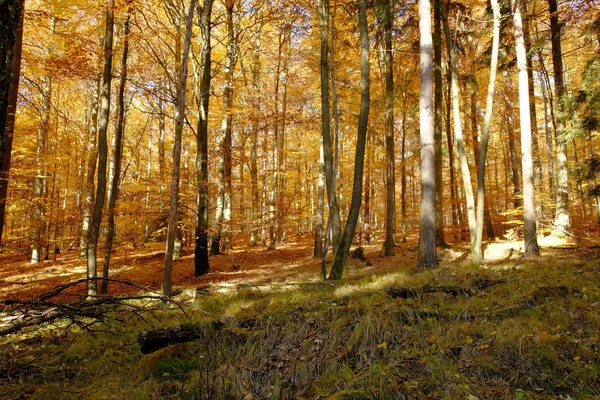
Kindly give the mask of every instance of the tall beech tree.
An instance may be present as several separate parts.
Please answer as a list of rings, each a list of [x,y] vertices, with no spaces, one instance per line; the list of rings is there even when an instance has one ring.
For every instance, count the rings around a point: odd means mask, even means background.
[[[122,162],[126,107],[125,102],[125,91],[127,80],[127,66],[129,49],[130,20],[132,9],[132,5],[128,3],[123,28],[123,49],[121,59],[121,66],[119,88],[117,96],[117,119],[113,141],[113,155],[110,164],[110,185],[108,193],[107,216],[108,222],[106,238],[104,262],[102,274],[103,279],[101,283],[101,293],[107,293],[108,289],[108,280],[111,256],[115,233],[115,207],[120,188],[121,166]]]
[[[421,192],[419,238],[419,249],[418,266],[422,268],[431,268],[438,266],[436,247],[436,220],[435,203],[436,191],[435,168],[435,152],[433,102],[433,50],[431,20],[431,5],[429,0],[419,0],[418,5],[419,27],[420,77],[419,112],[420,128],[421,168]]]
[[[198,219],[196,231],[194,273],[196,277],[210,271],[208,248],[209,199],[208,160],[208,125],[210,90],[211,74],[211,27],[211,19],[213,0],[204,0],[204,4],[199,7],[199,23],[201,30],[202,49],[200,55],[200,78],[198,90],[198,104],[199,114],[197,130],[197,147],[196,162],[198,189],[198,200],[197,209]]]
[[[0,245],[1,247],[5,222],[5,214],[8,189],[9,175],[17,101],[20,73],[21,58],[23,35],[23,24],[24,4],[23,0],[5,0],[0,3],[0,25],[3,29],[0,33]]]
[[[366,11],[366,0],[358,0],[359,12],[359,23],[361,50],[361,61],[360,65],[361,75],[361,94],[360,111],[358,123],[356,148],[354,170],[354,181],[350,208],[343,235],[335,253],[329,279],[334,280],[340,280],[343,276],[345,266],[349,251],[355,231],[360,211],[364,165],[364,160],[370,103],[370,83],[369,48],[368,27]]]
[[[188,9],[183,52],[181,60],[180,74],[177,92],[177,110],[176,114],[173,150],[173,160],[170,203],[166,244],[162,289],[163,296],[171,296],[171,281],[173,257],[175,245],[175,237],[179,228],[177,219],[178,211],[180,172],[182,144],[183,127],[185,119],[186,91],[186,87],[188,71],[188,64],[191,42],[194,12],[196,4],[196,0],[190,0],[190,4]]]
[[[559,21],[559,13],[557,0],[548,0],[550,19],[550,28],[552,51],[552,61],[554,73],[554,82],[556,97],[556,107],[557,115],[555,119],[556,167],[556,202],[555,219],[554,223],[555,227],[554,233],[560,235],[564,235],[569,233],[571,229],[571,220],[569,206],[568,166],[567,149],[567,141],[565,105],[565,88],[563,72],[562,47],[561,40],[561,24]]]
[[[107,186],[107,167],[108,155],[107,132],[109,120],[111,97],[113,48],[114,13],[114,0],[106,0],[105,11],[104,56],[104,62],[102,78],[102,86],[101,103],[98,118],[98,155],[97,178],[97,187],[90,227],[87,246],[87,278],[89,279],[87,285],[87,295],[92,296],[97,295],[97,249]]]
[[[538,256],[540,252],[537,239],[533,168],[531,134],[531,126],[529,104],[529,91],[526,54],[522,20],[520,8],[520,0],[511,0],[511,7],[513,14],[513,21],[515,45],[516,50],[518,74],[519,101],[521,140],[523,187],[524,223],[524,253],[528,256]]]

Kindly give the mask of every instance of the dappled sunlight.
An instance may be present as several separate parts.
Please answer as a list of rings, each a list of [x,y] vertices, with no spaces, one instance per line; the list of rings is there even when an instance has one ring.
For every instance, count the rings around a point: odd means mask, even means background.
[[[361,282],[354,284],[347,284],[337,288],[334,292],[335,297],[341,297],[357,295],[370,292],[383,291],[386,287],[405,283],[409,278],[408,274],[401,272],[397,272],[378,276],[374,276],[370,282]]]

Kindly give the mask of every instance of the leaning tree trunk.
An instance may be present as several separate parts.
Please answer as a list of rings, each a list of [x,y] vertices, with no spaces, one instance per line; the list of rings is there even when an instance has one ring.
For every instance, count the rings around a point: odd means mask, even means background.
[[[107,293],[108,289],[108,279],[111,255],[115,233],[115,205],[118,197],[120,181],[123,146],[125,123],[124,119],[125,115],[125,104],[124,97],[127,78],[127,63],[129,47],[130,16],[131,10],[128,10],[125,19],[124,24],[123,35],[124,39],[123,52],[121,60],[121,73],[117,103],[117,121],[113,144],[113,159],[110,168],[110,189],[108,195],[108,223],[105,250],[104,262],[102,274],[103,279],[101,283],[100,293]]]
[[[511,0],[511,6],[513,13],[513,20],[515,44],[516,49],[518,73],[520,119],[523,180],[524,229],[524,254],[528,256],[539,256],[540,252],[537,239],[533,168],[531,134],[531,126],[529,104],[529,93],[526,54],[523,35],[523,28],[520,7],[520,0]]]
[[[554,70],[554,79],[556,95],[556,104],[557,112],[555,138],[556,144],[556,165],[557,169],[556,186],[557,193],[556,198],[556,204],[555,229],[553,233],[560,235],[564,235],[569,233],[571,228],[569,205],[567,142],[565,104],[565,95],[561,43],[561,25],[558,18],[558,9],[557,0],[548,0],[549,5],[553,68]]]
[[[445,12],[445,5],[442,9],[442,17],[446,39],[447,48],[450,60],[452,98],[452,102],[454,125],[454,129],[458,152],[466,203],[467,203],[467,216],[469,228],[471,249],[471,256],[473,259],[475,233],[476,229],[476,220],[474,204],[474,197],[470,174],[463,136],[459,102],[459,88],[456,56],[454,50],[454,46],[448,23],[448,18]]]
[[[357,141],[355,157],[354,182],[350,209],[343,235],[335,253],[331,271],[329,279],[338,280],[342,278],[349,251],[355,231],[360,211],[364,162],[369,111],[370,105],[370,81],[369,58],[369,46],[368,29],[365,0],[359,0],[359,22],[361,46],[361,104],[358,124]]]
[[[489,81],[488,83],[482,140],[481,145],[478,164],[477,178],[478,186],[476,217],[477,222],[476,227],[476,233],[473,247],[471,263],[474,265],[480,265],[483,260],[482,243],[485,202],[485,170],[490,129],[493,107],[495,86],[499,48],[500,24],[500,8],[497,0],[491,0],[493,15],[493,37]]]
[[[14,127],[16,112],[21,61],[24,6],[23,1],[4,2],[0,7],[0,19],[5,30],[0,38],[0,247],[2,242],[5,220],[5,213],[7,196]]]
[[[180,71],[178,90],[176,122],[175,129],[175,135],[173,149],[173,161],[171,190],[170,209],[168,221],[167,239],[164,263],[164,268],[162,290],[164,296],[171,296],[171,278],[175,239],[178,227],[177,220],[181,158],[183,125],[185,118],[185,103],[189,53],[191,44],[192,24],[194,11],[196,0],[191,0],[188,11],[186,26],[186,31]]]
[[[420,125],[421,163],[421,193],[419,250],[418,267],[430,268],[438,266],[436,248],[436,223],[435,202],[436,192],[435,169],[435,149],[433,107],[433,65],[431,19],[431,6],[429,0],[419,0],[418,4],[420,43],[420,96],[419,103]]]
[[[206,274],[210,270],[208,246],[209,193],[208,188],[208,123],[211,75],[211,17],[213,0],[205,0],[204,4],[199,10],[199,14],[202,39],[202,46],[200,58],[201,68],[201,74],[199,88],[199,104],[198,135],[196,161],[198,188],[198,203],[197,207],[198,221],[196,231],[196,236],[194,266],[194,276]]]
[[[108,155],[107,134],[107,129],[109,120],[111,93],[112,69],[112,59],[113,37],[114,17],[113,12],[114,0],[106,0],[106,19],[104,45],[104,65],[102,81],[102,88],[101,105],[98,123],[98,150],[97,187],[87,246],[87,276],[88,280],[87,289],[87,295],[92,296],[97,295],[97,248],[99,236],[107,186],[107,159]]]

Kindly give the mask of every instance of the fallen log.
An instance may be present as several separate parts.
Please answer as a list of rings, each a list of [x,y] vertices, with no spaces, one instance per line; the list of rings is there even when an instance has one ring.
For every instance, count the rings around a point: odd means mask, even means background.
[[[140,350],[143,354],[149,354],[168,346],[175,344],[193,341],[203,338],[207,327],[207,324],[183,324],[166,328],[149,331],[140,333],[138,337],[138,342]],[[218,331],[222,329],[225,324],[221,321],[218,320],[207,323],[214,331]]]

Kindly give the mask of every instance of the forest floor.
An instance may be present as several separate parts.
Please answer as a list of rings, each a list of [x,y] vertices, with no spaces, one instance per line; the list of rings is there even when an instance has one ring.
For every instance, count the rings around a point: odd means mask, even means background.
[[[97,322],[93,314],[80,318],[75,326],[67,313],[62,319],[0,337],[0,399],[106,398],[309,399],[585,399],[600,398],[600,240],[556,240],[549,236],[541,238],[542,255],[535,259],[521,258],[522,242],[499,240],[485,245],[486,264],[479,268],[470,267],[466,243],[439,250],[440,268],[424,271],[416,268],[418,250],[417,233],[412,231],[407,243],[399,243],[394,257],[383,257],[381,243],[363,244],[368,262],[350,258],[343,282],[323,282],[320,278],[320,261],[312,258],[312,235],[293,236],[275,250],[245,245],[248,236],[236,236],[229,254],[211,257],[211,273],[194,278],[192,249],[184,249],[182,258],[174,262],[173,277],[176,303],[170,305],[151,300],[131,300],[130,308],[106,304],[94,310],[102,315],[102,322],[88,327],[85,322]],[[0,254],[0,302],[9,298],[33,301],[56,287],[85,278],[85,262],[71,252],[59,255],[56,260],[32,265],[23,258]],[[111,278],[135,283],[139,288],[111,282],[108,295],[125,296],[159,290],[162,281],[163,243],[154,243],[135,250],[119,248],[113,254]],[[181,324],[199,334],[196,341],[169,346],[146,356],[139,351],[138,334]],[[0,331],[6,328],[13,305],[0,310]],[[83,284],[69,288],[70,293],[85,293]]]

